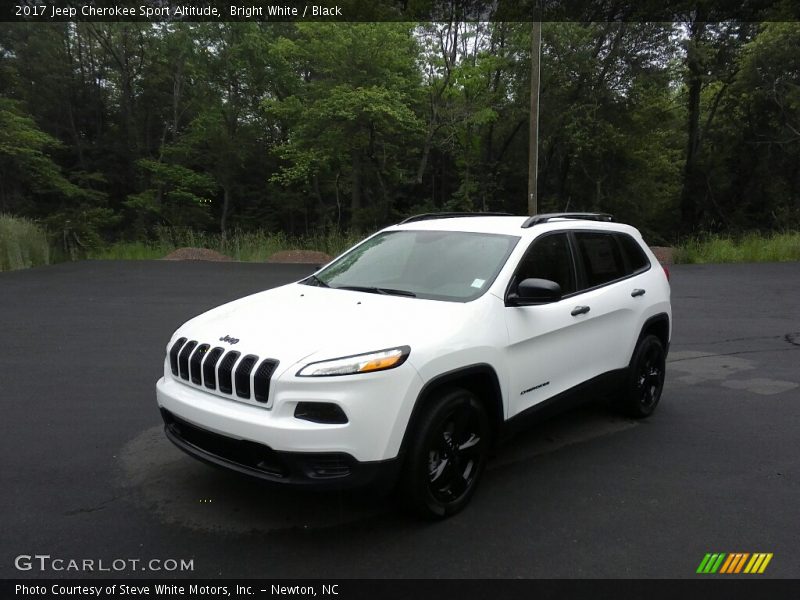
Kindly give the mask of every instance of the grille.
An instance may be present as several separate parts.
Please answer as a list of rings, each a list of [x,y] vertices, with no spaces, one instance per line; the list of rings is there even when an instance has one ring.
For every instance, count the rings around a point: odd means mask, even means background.
[[[270,382],[271,377],[278,365],[278,361],[267,359],[261,363],[256,371],[254,378],[254,394],[256,401],[263,403],[267,403],[269,394]]]
[[[258,357],[254,355],[248,355],[244,357],[236,370],[235,378],[236,395],[243,398],[250,398],[250,375]]]
[[[240,353],[236,351],[229,351],[221,360],[218,370],[218,385],[220,391],[226,394],[232,394],[232,371],[233,367],[240,355]]]
[[[216,369],[217,363],[220,357],[224,352],[224,349],[220,347],[216,347],[209,352],[207,357],[203,366],[203,377],[205,386],[210,389],[216,389]]]
[[[174,376],[178,376],[178,355],[181,348],[186,341],[186,337],[183,337],[178,339],[169,351],[169,355],[171,370]]]
[[[190,341],[184,345],[179,355],[178,361],[179,365],[179,374],[182,379],[189,380],[189,371],[188,366],[189,356],[197,345],[197,341]]]
[[[190,378],[192,382],[197,385],[201,385],[202,381],[201,370],[201,365],[203,357],[210,347],[209,344],[202,344],[195,350],[190,359]]]
[[[211,348],[210,344],[184,338],[178,339],[168,352],[170,367],[173,375],[197,386],[203,386],[209,390],[228,395],[233,395],[246,400],[254,400],[263,404],[268,403],[270,380],[280,361],[272,359],[261,359],[257,356],[250,354],[240,359],[241,353],[233,350],[227,352],[221,347]]]

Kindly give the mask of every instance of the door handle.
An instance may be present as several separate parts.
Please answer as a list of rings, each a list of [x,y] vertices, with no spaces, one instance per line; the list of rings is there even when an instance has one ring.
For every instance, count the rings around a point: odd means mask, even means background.
[[[571,316],[576,316],[587,313],[591,310],[589,306],[576,306],[571,312]]]
[[[631,293],[632,298],[633,297],[637,297],[645,295],[646,291],[645,289],[634,289]]]

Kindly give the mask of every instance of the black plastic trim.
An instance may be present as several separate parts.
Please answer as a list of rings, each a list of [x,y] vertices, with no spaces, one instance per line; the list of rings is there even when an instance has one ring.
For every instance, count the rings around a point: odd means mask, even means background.
[[[180,352],[178,357],[179,373],[180,378],[189,381],[189,358],[195,347],[197,346],[198,342],[194,340],[191,340],[184,345]]]
[[[240,362],[236,370],[234,378],[235,381],[236,395],[241,398],[250,398],[251,394],[250,381],[250,375],[259,357],[255,355],[246,355]]]
[[[218,387],[221,392],[227,394],[232,394],[233,389],[232,375],[232,371],[241,353],[237,351],[228,351],[220,361],[218,369]]]
[[[474,217],[501,216],[517,216],[510,213],[504,212],[439,212],[435,213],[425,213],[412,216],[407,218],[399,223],[399,225],[427,220],[431,220],[449,218]]]
[[[410,432],[415,428],[417,420],[424,409],[426,399],[434,389],[464,378],[472,376],[489,376],[492,382],[491,386],[494,398],[486,399],[492,402],[490,416],[496,428],[499,428],[505,419],[505,410],[501,388],[498,376],[494,368],[489,363],[476,363],[471,365],[467,365],[438,375],[424,384],[417,397],[404,433],[400,448],[400,455],[404,454]]]
[[[303,401],[297,403],[294,413],[294,417],[298,419],[323,424],[345,424],[349,422],[347,417],[342,408],[337,404],[330,402],[311,402]]]
[[[503,431],[504,435],[511,435],[537,422],[578,406],[589,403],[597,397],[613,393],[619,389],[619,385],[625,380],[628,371],[627,367],[606,372],[540,402],[509,418],[504,424]]]
[[[264,359],[255,371],[253,386],[254,397],[257,402],[263,403],[267,403],[269,399],[269,394],[271,379],[280,362],[273,359]]]
[[[635,353],[636,347],[644,335],[644,332],[656,323],[665,322],[667,329],[667,341],[665,345],[665,359],[668,355],[671,341],[669,338],[670,334],[670,319],[668,313],[659,313],[650,317],[643,323],[633,351]]]
[[[165,434],[174,445],[191,456],[208,464],[230,470],[259,479],[263,481],[289,487],[301,487],[309,489],[342,489],[369,486],[378,486],[388,489],[397,481],[401,464],[398,458],[380,461],[359,461],[350,455],[342,452],[315,453],[275,451],[268,446],[215,433],[187,421],[162,408],[161,414],[165,424]],[[255,463],[257,458],[263,458],[263,465],[260,469]],[[204,445],[214,450],[206,449],[197,444]]]
[[[182,336],[174,343],[169,352],[169,357],[171,370],[174,376],[179,376],[178,359],[179,353],[182,347],[188,339]]]
[[[193,384],[198,385],[202,385],[202,377],[201,366],[203,358],[210,346],[209,344],[200,344],[191,355],[189,363],[190,379]]]
[[[570,212],[564,212],[562,213],[547,213],[531,216],[522,224],[522,228],[529,228],[535,225],[548,222],[550,220],[559,218],[564,219],[585,220],[609,222],[614,222],[613,215],[606,213]]]
[[[207,389],[216,389],[216,367],[220,358],[225,351],[223,347],[214,347],[207,355],[202,367],[204,384]]]

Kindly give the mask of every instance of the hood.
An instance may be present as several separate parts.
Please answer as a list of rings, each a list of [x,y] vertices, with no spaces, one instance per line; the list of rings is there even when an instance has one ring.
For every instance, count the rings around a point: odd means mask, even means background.
[[[261,357],[279,359],[282,371],[300,361],[309,362],[407,345],[411,346],[413,358],[415,345],[449,338],[463,325],[464,311],[469,310],[469,304],[393,296],[309,286],[295,283],[258,293],[215,308],[189,321],[176,331],[172,339],[180,337]],[[231,341],[221,341],[227,336]]]

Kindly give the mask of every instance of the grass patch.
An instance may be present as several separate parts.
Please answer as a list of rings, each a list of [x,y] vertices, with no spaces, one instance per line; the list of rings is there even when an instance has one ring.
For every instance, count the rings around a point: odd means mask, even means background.
[[[20,269],[49,264],[50,260],[50,253],[48,240],[45,231],[33,222],[27,219],[0,214],[0,271],[6,271]]]
[[[163,247],[156,243],[140,242],[119,242],[110,246],[89,250],[87,257],[91,259],[126,260],[135,260],[158,259],[162,258],[174,248],[168,247]]]
[[[717,236],[690,239],[675,249],[674,262],[680,264],[731,263],[754,262],[777,262],[800,261],[800,232],[785,232],[766,236],[758,233],[748,234],[737,238]]]
[[[174,250],[184,247],[206,248],[222,253],[238,261],[255,262],[262,262],[278,251],[291,250],[312,250],[324,252],[332,256],[336,256],[366,236],[358,234],[338,232],[319,233],[301,237],[293,238],[279,232],[275,233],[263,231],[243,232],[236,231],[225,239],[220,235],[179,228],[164,228],[158,231],[158,239],[150,242],[119,242],[109,246],[89,251],[88,258],[97,259],[157,259],[162,258]]]

